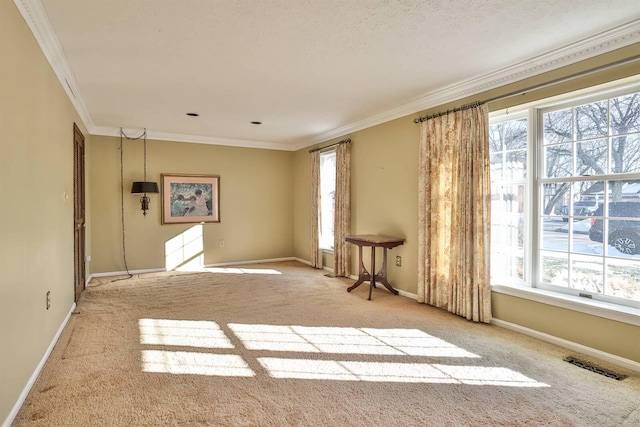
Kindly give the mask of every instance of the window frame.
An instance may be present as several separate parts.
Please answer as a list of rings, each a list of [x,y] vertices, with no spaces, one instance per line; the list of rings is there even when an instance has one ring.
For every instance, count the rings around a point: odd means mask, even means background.
[[[630,78],[589,88],[518,106],[496,111],[490,113],[490,125],[526,117],[528,129],[527,136],[527,174],[525,186],[528,206],[525,206],[524,225],[524,281],[514,279],[510,281],[493,278],[491,285],[492,291],[519,297],[629,323],[640,325],[640,301],[608,296],[601,294],[593,294],[591,300],[580,295],[580,291],[567,287],[549,286],[540,280],[541,265],[540,254],[542,247],[542,237],[540,233],[544,216],[541,194],[544,183],[557,182],[559,178],[544,178],[544,145],[542,141],[544,123],[542,119],[544,112],[573,107],[634,93],[640,91],[640,75]],[[594,175],[590,180],[597,181],[609,179],[638,179],[638,173],[614,174],[608,171],[606,175]],[[566,181],[584,181],[585,177],[573,176]]]
[[[335,200],[336,178],[337,167],[336,160],[337,148],[332,148],[330,149],[324,150],[319,153],[320,159],[319,158],[320,166],[320,187],[319,191],[320,195],[319,209],[320,223],[318,229],[319,234],[318,239],[320,250],[326,253],[333,253],[335,242],[335,228],[331,234],[331,245],[329,248],[323,244],[329,241],[328,236],[323,236],[323,219],[324,215],[323,192],[323,157],[327,157],[331,156],[334,160],[333,177],[334,184],[333,189],[334,199],[334,207],[333,211],[334,219],[333,224],[335,224]]]
[[[573,183],[589,181],[606,181],[640,179],[640,172],[634,173],[613,173],[608,170],[606,174],[584,176],[573,174],[567,177],[545,177],[545,160],[544,145],[542,141],[544,122],[543,115],[548,112],[571,108],[606,100],[633,93],[640,92],[640,85],[619,89],[599,92],[547,106],[543,108],[533,108],[536,115],[536,132],[541,137],[535,139],[536,174],[533,178],[536,195],[535,200],[536,205],[532,207],[536,215],[535,220],[537,233],[533,235],[536,237],[534,255],[535,259],[533,263],[536,268],[532,272],[535,278],[534,287],[548,291],[562,293],[583,298],[587,294],[592,295],[589,298],[604,302],[636,308],[640,308],[640,301],[635,301],[603,294],[545,283],[541,279],[541,267],[540,254],[543,249],[539,231],[542,227],[543,216],[541,212],[543,208],[541,204],[541,189],[544,184],[562,182]],[[601,258],[605,264],[608,256],[603,253]],[[608,151],[607,163],[611,160],[611,152]],[[606,139],[615,137],[607,132]],[[572,252],[569,247],[566,252],[568,254]],[[573,138],[569,143],[576,144]],[[575,153],[571,160],[575,162]],[[572,123],[576,118],[572,117]],[[567,240],[569,246],[571,240]]]

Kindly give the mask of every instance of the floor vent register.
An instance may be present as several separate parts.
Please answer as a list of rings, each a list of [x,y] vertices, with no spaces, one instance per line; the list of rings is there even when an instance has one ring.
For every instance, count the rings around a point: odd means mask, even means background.
[[[587,370],[604,376],[610,378],[620,381],[626,378],[628,376],[624,375],[618,374],[609,370],[601,368],[587,362],[577,359],[573,357],[567,357],[563,360],[574,365]]]

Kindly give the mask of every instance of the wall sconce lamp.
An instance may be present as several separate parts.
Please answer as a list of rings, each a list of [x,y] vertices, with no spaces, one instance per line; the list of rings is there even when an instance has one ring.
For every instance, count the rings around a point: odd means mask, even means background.
[[[155,182],[150,182],[146,180],[146,138],[147,134],[145,127],[143,134],[137,138],[132,139],[138,139],[143,138],[144,150],[144,170],[143,181],[139,181],[133,182],[131,190],[131,194],[144,194],[140,199],[141,204],[141,208],[145,217],[148,209],[149,211],[149,206],[150,198],[146,195],[149,193],[159,193],[158,184]],[[121,136],[123,135],[122,128],[121,130]]]
[[[149,210],[149,205],[150,199],[147,195],[147,193],[159,193],[158,185],[154,182],[148,182],[145,181],[141,182],[133,182],[131,192],[133,194],[144,194],[140,199],[141,204],[141,208],[145,217],[146,215],[146,211]]]

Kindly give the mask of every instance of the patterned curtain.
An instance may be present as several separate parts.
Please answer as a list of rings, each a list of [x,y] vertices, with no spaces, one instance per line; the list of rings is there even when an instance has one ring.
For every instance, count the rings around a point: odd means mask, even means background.
[[[311,153],[311,160],[312,164],[311,171],[312,175],[311,188],[311,222],[311,265],[315,268],[322,268],[323,265],[322,252],[319,241],[320,213],[320,154],[317,150]]]
[[[350,194],[351,180],[350,176],[351,162],[351,144],[347,142],[339,144],[336,151],[336,181],[335,204],[334,241],[334,274],[337,276],[349,277],[350,273],[350,257],[351,253],[349,245],[343,237],[350,234]]]
[[[418,297],[418,301],[442,308],[473,321],[489,323],[491,319],[489,268],[490,242],[490,184],[489,167],[488,112],[486,104],[432,118],[421,123],[419,163]]]

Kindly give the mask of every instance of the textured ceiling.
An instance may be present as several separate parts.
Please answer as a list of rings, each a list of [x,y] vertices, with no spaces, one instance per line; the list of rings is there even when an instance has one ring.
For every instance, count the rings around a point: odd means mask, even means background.
[[[617,47],[640,40],[640,0],[459,0],[455,1],[414,0],[14,0],[48,46],[50,62],[58,64],[91,133],[112,134],[118,129],[147,129],[151,136],[168,139],[281,149],[296,149],[443,102],[436,95],[475,81],[469,90],[478,92],[496,79],[499,73],[520,65],[519,73],[503,76],[501,82],[514,80]],[[608,45],[598,38],[613,28],[617,42]],[[559,55],[543,64],[542,59],[559,50]],[[200,114],[197,118],[187,116],[188,111]]]

